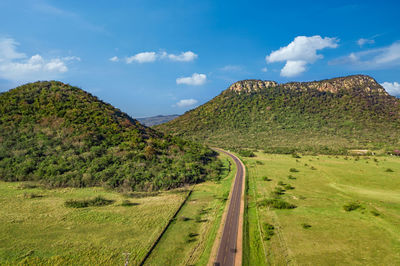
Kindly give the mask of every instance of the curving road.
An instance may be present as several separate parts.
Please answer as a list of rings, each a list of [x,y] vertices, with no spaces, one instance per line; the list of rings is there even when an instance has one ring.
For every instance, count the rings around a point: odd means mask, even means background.
[[[226,266],[241,265],[242,261],[242,249],[241,245],[242,241],[243,213],[244,205],[242,199],[244,192],[244,183],[245,171],[243,163],[234,155],[221,149],[215,149],[230,156],[234,161],[237,167],[237,171],[234,186],[232,190],[231,197],[223,231],[219,246],[216,260],[214,263],[215,266]]]

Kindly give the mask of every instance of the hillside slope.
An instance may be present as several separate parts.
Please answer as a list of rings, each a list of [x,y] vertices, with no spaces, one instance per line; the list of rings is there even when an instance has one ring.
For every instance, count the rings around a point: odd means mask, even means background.
[[[51,186],[74,186],[78,187],[100,185],[127,190],[150,190],[175,187],[218,176],[219,163],[213,151],[203,146],[163,134],[144,126],[121,111],[80,89],[58,82],[52,81],[31,83],[11,90],[0,95],[0,179],[8,181],[37,180]]]
[[[371,77],[360,75],[352,76],[312,82],[297,82],[281,84],[272,81],[248,80],[236,82],[212,100],[172,121],[155,127],[161,131],[225,148],[256,148],[274,152],[290,152],[294,150],[329,153],[343,152],[351,148],[361,148],[390,149],[399,145],[400,137],[400,100],[391,96]]]

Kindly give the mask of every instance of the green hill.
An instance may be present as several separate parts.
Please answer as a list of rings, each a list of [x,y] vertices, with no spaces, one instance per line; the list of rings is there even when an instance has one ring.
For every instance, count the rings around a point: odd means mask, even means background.
[[[371,77],[359,75],[312,82],[296,82],[281,84],[272,81],[248,80],[236,82],[212,100],[197,108],[188,112],[174,120],[155,127],[164,132],[209,144],[227,148],[255,148],[273,152],[287,153],[295,150],[326,153],[343,153],[349,149],[361,148],[372,149],[392,149],[400,146],[400,100],[387,94],[385,90]]]
[[[100,185],[127,190],[151,190],[176,187],[184,184],[199,182],[205,179],[217,177],[220,167],[215,152],[203,146],[174,137],[168,136],[146,127],[119,110],[82,90],[56,81],[27,84],[0,94],[0,179],[8,181],[35,180],[51,186],[72,186],[79,187]]]

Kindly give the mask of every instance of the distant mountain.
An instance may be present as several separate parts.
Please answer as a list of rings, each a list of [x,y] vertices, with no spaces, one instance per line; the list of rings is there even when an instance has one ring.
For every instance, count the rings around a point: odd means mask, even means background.
[[[166,135],[144,126],[121,111],[78,88],[60,82],[53,81],[31,83],[18,87],[0,95],[0,179],[8,181],[35,180],[50,186],[74,186],[79,187],[100,185],[127,190],[155,190],[163,188],[171,188],[217,176],[220,162],[216,158],[216,153],[204,146]]]
[[[179,115],[175,114],[173,115],[161,115],[150,117],[141,118],[137,118],[138,121],[143,124],[149,127],[165,123],[179,117]]]
[[[400,146],[400,100],[390,95],[372,77],[361,75],[351,76],[311,82],[295,82],[280,84],[272,81],[248,80],[236,82],[212,100],[195,109],[188,112],[176,119],[155,127],[161,131],[220,147],[231,148],[255,148],[275,152],[290,152],[294,150],[329,153],[341,153],[353,148],[380,149],[391,149]]]

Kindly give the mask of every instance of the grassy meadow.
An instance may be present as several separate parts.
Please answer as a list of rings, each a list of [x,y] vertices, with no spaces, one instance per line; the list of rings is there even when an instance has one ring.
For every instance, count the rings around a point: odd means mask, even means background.
[[[111,192],[101,188],[78,188],[50,189],[34,188],[26,183],[18,182],[12,183],[0,182],[0,265],[14,265],[18,263],[22,265],[122,265],[125,261],[124,253],[130,253],[130,266],[139,263],[185,197],[187,192],[183,191],[174,191],[150,194],[138,193],[127,196],[116,192]],[[72,200],[92,199],[99,196],[111,201],[104,206],[97,206],[82,208],[73,208],[65,206],[65,202]]]
[[[224,163],[224,171],[222,175],[223,179],[217,182],[213,181],[209,181],[196,185],[190,197],[164,235],[144,265],[206,265],[209,260],[213,246],[220,224],[232,183],[233,178],[236,172],[236,167],[232,160],[227,156],[221,153],[220,157]]]
[[[366,265],[400,265],[400,157],[384,157],[308,156],[276,155],[257,152],[256,157],[244,159],[248,172],[248,208],[246,213],[244,265]]]

